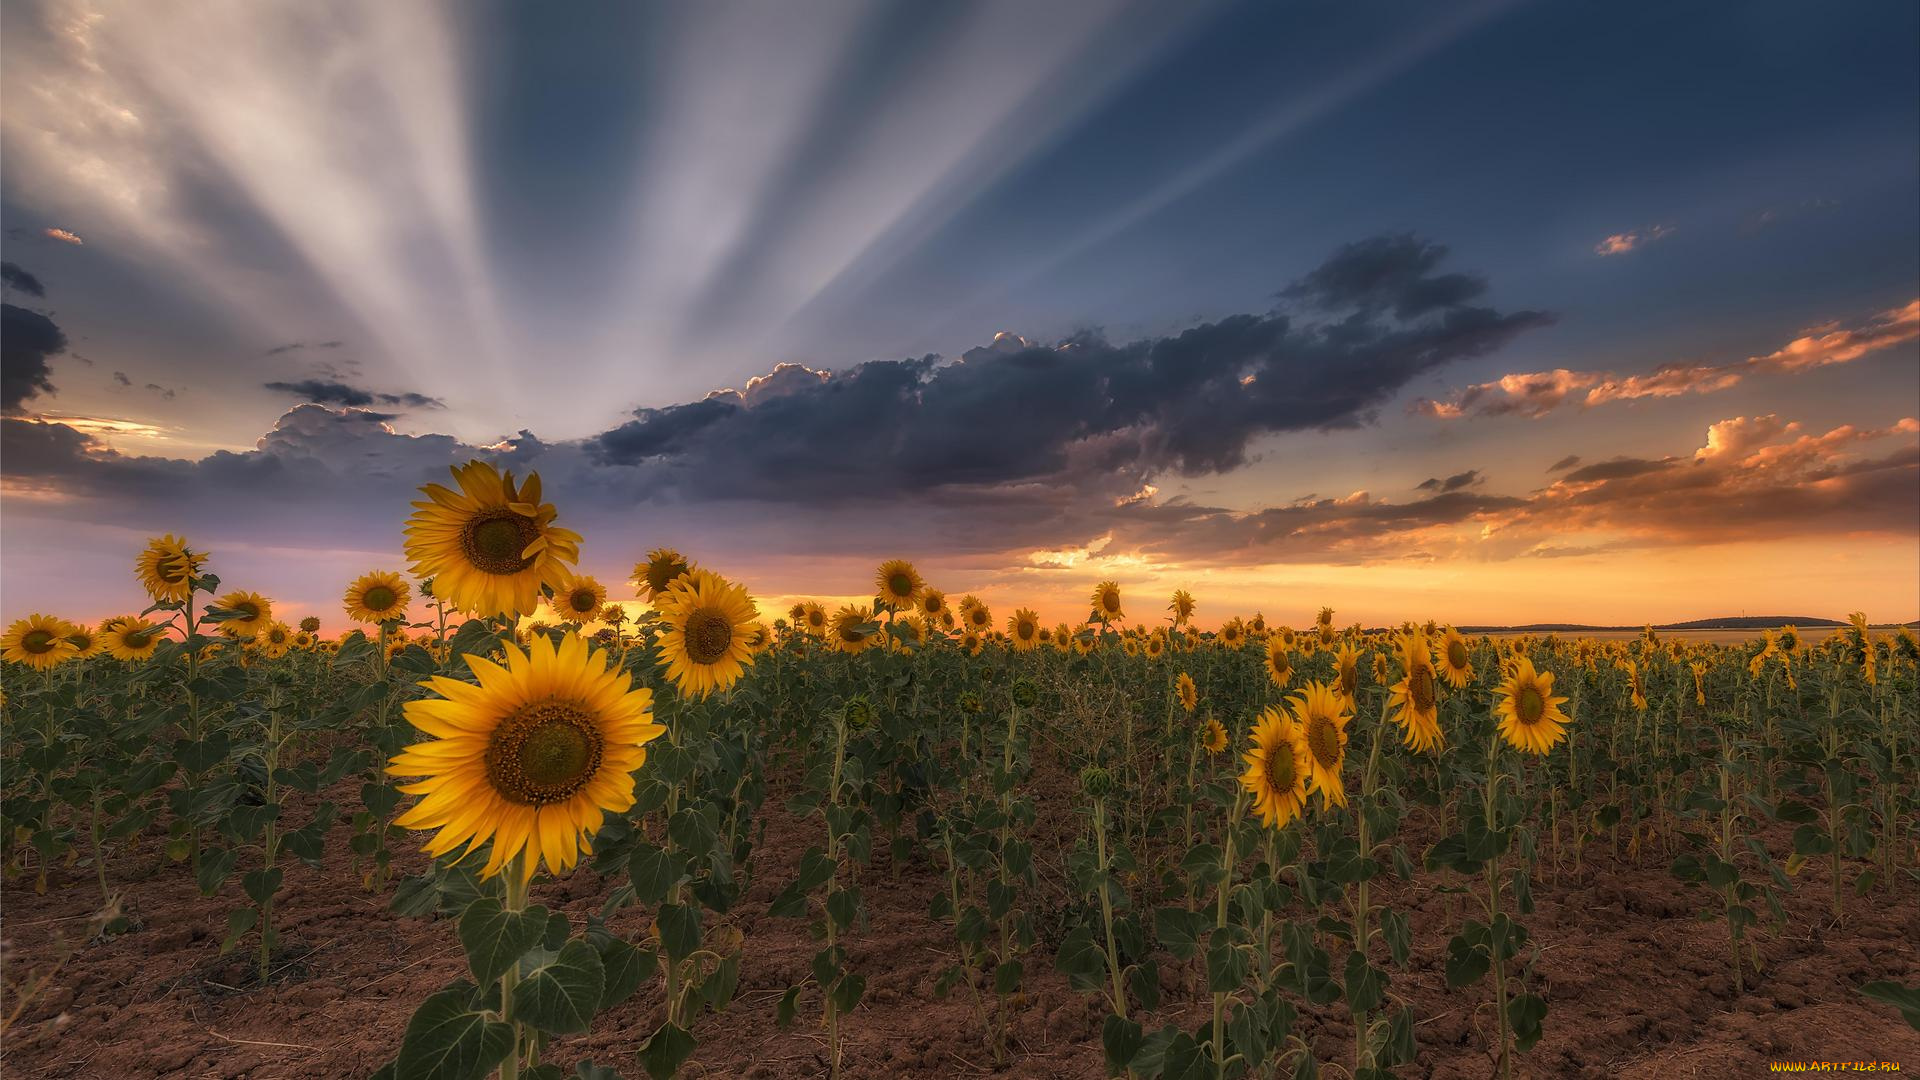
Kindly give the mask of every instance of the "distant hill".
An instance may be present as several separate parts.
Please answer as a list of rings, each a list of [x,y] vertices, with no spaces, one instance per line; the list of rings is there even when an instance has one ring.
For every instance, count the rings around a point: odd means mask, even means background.
[[[1721,617],[1653,625],[1654,631],[1721,630],[1763,630],[1790,624],[1803,629],[1840,627],[1847,624],[1843,621],[1807,616],[1741,616],[1737,617]],[[1643,629],[1644,624],[1612,626],[1564,623],[1538,623],[1512,626],[1483,625],[1458,627],[1464,633],[1508,632],[1569,633],[1592,632],[1629,632]],[[1920,626],[1920,619],[1904,625]]]

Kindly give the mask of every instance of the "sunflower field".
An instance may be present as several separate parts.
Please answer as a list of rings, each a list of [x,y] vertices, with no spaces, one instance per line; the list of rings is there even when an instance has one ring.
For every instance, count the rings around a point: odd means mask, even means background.
[[[1072,625],[942,592],[901,558],[878,564],[870,602],[763,609],[724,570],[660,549],[635,565],[630,602],[575,570],[582,540],[528,478],[475,461],[425,489],[403,531],[407,567],[374,568],[343,587],[345,631],[275,618],[271,582],[223,583],[217,553],[165,534],[135,556],[126,614],[90,628],[41,612],[12,621],[4,637],[4,1054],[19,1076],[367,1076],[397,1080],[745,1076],[1337,1077],[1654,1075],[1692,1052],[1701,1075],[1741,1075],[1774,1058],[1920,1059],[1920,723],[1916,636],[1853,623],[1820,637],[1785,626],[1743,643],[1466,635],[1419,612],[1392,628],[1343,627],[1324,606],[1295,629],[1182,592],[1150,598],[1102,581]]]

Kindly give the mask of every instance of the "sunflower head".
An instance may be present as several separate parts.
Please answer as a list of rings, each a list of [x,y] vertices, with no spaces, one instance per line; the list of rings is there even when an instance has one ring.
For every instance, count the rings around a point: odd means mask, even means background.
[[[1198,697],[1196,685],[1189,674],[1185,672],[1180,672],[1175,681],[1175,689],[1177,698],[1183,710],[1191,714],[1197,707]]]
[[[1014,648],[1019,651],[1030,651],[1040,643],[1041,627],[1037,616],[1031,609],[1021,608],[1009,619],[1007,632]]]
[[[824,636],[828,627],[829,618],[824,608],[818,602],[807,601],[799,605],[803,610],[796,620],[796,625],[809,635],[816,637]]]
[[[606,589],[592,577],[583,575],[574,578],[570,584],[555,596],[553,606],[565,621],[584,624],[595,621],[601,617],[606,600]]]
[[[1337,684],[1338,691],[1346,700],[1351,708],[1356,699],[1359,681],[1358,653],[1350,643],[1342,643],[1335,653]]]
[[[944,592],[929,586],[924,589],[921,595],[920,602],[922,613],[931,618],[952,617]]]
[[[856,655],[863,652],[874,644],[878,635],[872,628],[874,617],[870,608],[865,605],[847,604],[837,610],[830,620],[828,637],[835,650],[849,654]]]
[[[255,636],[254,641],[263,655],[270,659],[277,659],[290,651],[294,643],[294,631],[284,622],[272,620]]]
[[[164,639],[164,627],[144,619],[128,616],[111,620],[102,629],[101,638],[108,655],[123,661],[138,661],[150,658]]]
[[[343,605],[349,620],[370,624],[380,624],[404,620],[411,597],[409,586],[399,574],[385,571],[373,571],[363,574],[350,583],[343,596]]]
[[[1285,688],[1290,684],[1293,672],[1290,648],[1281,635],[1276,634],[1269,637],[1266,644],[1266,667],[1269,675],[1276,687]]]
[[[148,545],[136,559],[136,572],[146,590],[155,601],[163,603],[179,603],[187,599],[205,561],[206,553],[191,551],[183,538],[168,534],[148,540]]]
[[[399,790],[422,799],[394,821],[406,828],[439,830],[425,846],[429,856],[492,845],[481,877],[492,877],[527,852],[518,865],[524,880],[543,862],[552,873],[571,869],[609,813],[623,813],[633,805],[634,773],[646,760],[645,744],[666,730],[651,720],[651,691],[630,688],[630,677],[575,633],[568,633],[557,646],[542,636],[525,652],[506,645],[504,666],[473,655],[464,656],[478,684],[438,675],[421,683],[435,695],[404,704],[407,719],[430,740],[409,746],[389,762],[395,776],[420,778]]]
[[[1094,587],[1091,596],[1092,608],[1098,621],[1116,621],[1123,618],[1120,590],[1116,581],[1108,580],[1101,582]]]
[[[1158,659],[1165,654],[1167,647],[1167,637],[1163,632],[1156,630],[1153,634],[1148,636],[1143,644],[1143,651],[1148,659]]]
[[[1550,672],[1537,672],[1529,658],[1523,655],[1515,659],[1513,671],[1498,689],[1495,709],[1501,735],[1512,746],[1529,754],[1544,755],[1565,737],[1565,726],[1571,719],[1558,707],[1568,699],[1552,694],[1554,675]],[[1635,672],[1635,695],[1639,694]]]
[[[543,594],[560,590],[569,582],[570,566],[578,560],[579,534],[556,526],[557,510],[541,500],[541,485],[537,472],[518,485],[512,473],[477,460],[451,470],[459,491],[431,483],[421,489],[428,499],[414,502],[415,512],[407,522],[405,550],[415,577],[433,577],[436,597],[455,609],[479,615],[518,616],[535,610]]]
[[[1200,729],[1200,744],[1209,754],[1219,754],[1227,748],[1229,740],[1227,731],[1217,719],[1209,716]]]
[[[1402,639],[1398,652],[1406,675],[1389,690],[1389,704],[1394,710],[1390,717],[1402,727],[1403,738],[1407,745],[1420,752],[1431,752],[1442,746],[1442,734],[1438,723],[1437,694],[1438,677],[1434,667],[1430,642],[1424,632],[1417,628]]]
[[[1251,747],[1242,755],[1245,768],[1240,777],[1241,786],[1251,795],[1255,811],[1267,828],[1281,828],[1305,812],[1310,772],[1310,763],[1304,738],[1295,719],[1280,707],[1270,707],[1255,721],[1251,735]]]
[[[6,660],[25,664],[36,670],[47,670],[76,657],[78,650],[71,638],[78,628],[58,617],[41,614],[34,614],[12,623],[4,637],[0,637],[0,653]]]
[[[758,623],[758,611],[743,587],[729,582],[713,571],[695,570],[679,578],[653,600],[661,615],[660,662],[683,695],[699,697],[733,686],[751,663],[753,652],[750,643]]]
[[[1184,625],[1190,621],[1196,609],[1196,604],[1190,592],[1184,589],[1174,591],[1168,606],[1175,626]]]
[[[1454,627],[1447,627],[1435,648],[1434,655],[1440,673],[1454,689],[1465,688],[1471,681],[1474,674],[1471,662],[1471,652],[1467,641]]]
[[[1348,739],[1346,727],[1351,717],[1347,700],[1335,686],[1313,680],[1289,697],[1288,705],[1307,751],[1313,789],[1321,794],[1323,809],[1330,804],[1346,806],[1343,778],[1344,754]]]
[[[909,609],[917,606],[926,586],[911,562],[903,559],[890,559],[880,564],[875,576],[877,596],[881,603],[897,609]]]
[[[960,647],[970,656],[979,656],[984,646],[984,639],[978,631],[971,629],[967,629],[962,634],[960,640]]]

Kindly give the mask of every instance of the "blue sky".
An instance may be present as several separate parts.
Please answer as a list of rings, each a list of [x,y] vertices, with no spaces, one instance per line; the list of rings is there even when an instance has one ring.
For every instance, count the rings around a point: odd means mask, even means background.
[[[1920,495],[1906,419],[1920,413],[1915,336],[1901,312],[1920,295],[1920,10],[1911,5],[1481,3],[660,4],[555,13],[528,5],[193,6],[22,2],[5,8],[0,214],[9,279],[5,608],[41,606],[47,570],[100,567],[87,607],[114,608],[135,532],[196,530],[298,604],[331,611],[335,577],[394,562],[407,491],[456,459],[496,453],[565,480],[578,520],[626,539],[587,543],[589,569],[612,581],[652,542],[683,543],[772,596],[858,592],[866,561],[906,553],[982,589],[1069,607],[1094,575],[1134,574],[1144,589],[1216,580],[1275,609],[1345,589],[1371,618],[1415,616],[1355,575],[1455,582],[1418,603],[1480,603],[1486,574],[1540,586],[1457,619],[1634,617],[1616,591],[1554,591],[1556,580],[1658,575],[1692,586],[1646,617],[1711,615],[1729,603],[1920,606]],[[898,407],[985,418],[942,442],[943,414],[847,441],[887,466],[864,472],[792,432],[846,430],[834,408],[866,363],[926,358]],[[1409,309],[1350,288],[1287,293],[1319,268],[1365,265],[1412,289],[1475,282],[1449,303]],[[799,455],[800,476],[844,475],[798,508],[750,477],[779,471],[720,446],[741,438]],[[1748,572],[1813,539],[1807,516],[1824,519],[1831,574],[1799,593]],[[1484,409],[1502,375],[1568,371],[1574,399],[1546,410]],[[836,374],[794,380],[799,404],[689,407],[784,364]],[[1082,413],[1011,378],[1049,355],[1103,403]],[[990,421],[1034,404],[1029,458],[951,468],[1007,434]],[[1720,497],[1740,535],[1702,583],[1700,498]],[[274,523],[174,515],[224,498],[289,500]],[[1566,458],[1668,462],[1638,477],[1567,482]],[[1267,327],[1202,353],[1150,346],[1238,319]],[[1679,390],[1591,396],[1664,364],[1699,369]],[[948,369],[1005,330],[1032,346],[979,354],[977,380]],[[982,515],[1009,522],[997,543],[939,532]],[[1742,461],[1708,453],[1710,426],[1745,433]],[[1173,396],[1146,412],[1115,389],[1133,379]],[[808,581],[823,552],[846,553],[848,581]],[[1799,340],[1819,362],[1759,361]],[[1095,548],[1062,572],[1034,553]],[[1478,338],[1464,343],[1440,325],[1470,312]],[[1749,515],[1756,500],[1796,507],[1798,519]],[[1208,380],[1173,378],[1164,365],[1210,365]],[[129,479],[136,472],[180,487],[172,499]],[[81,523],[98,543],[49,546]]]

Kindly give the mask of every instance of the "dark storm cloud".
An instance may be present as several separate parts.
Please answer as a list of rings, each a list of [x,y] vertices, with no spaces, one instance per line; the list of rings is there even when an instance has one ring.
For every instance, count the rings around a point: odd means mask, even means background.
[[[1676,464],[1671,460],[1655,460],[1627,457],[1619,457],[1579,468],[1567,473],[1563,480],[1570,483],[1579,483],[1630,478],[1670,468]]]
[[[29,399],[41,394],[52,394],[55,389],[50,380],[49,359],[66,349],[68,343],[64,332],[45,315],[10,304],[0,305],[0,412],[14,413]]]
[[[314,403],[359,408],[377,404],[406,408],[445,408],[445,403],[440,399],[412,392],[398,394],[369,391],[337,381],[316,378],[294,381],[274,381],[263,384],[266,389],[299,397]]]
[[[1164,471],[1195,477],[1245,466],[1252,440],[1273,432],[1357,427],[1413,377],[1455,361],[1485,355],[1551,316],[1466,305],[1486,287],[1478,277],[1432,273],[1446,251],[1405,236],[1346,247],[1288,291],[1296,311],[1228,317],[1169,336],[1115,345],[1092,333],[1046,347],[1007,335],[950,363],[935,357],[871,362],[830,374],[788,367],[774,373],[781,392],[721,393],[691,404],[639,410],[634,419],[591,440],[590,451],[600,463],[646,469],[659,483],[698,497],[771,500],[833,499],[971,485],[1129,486]]]
[[[45,297],[44,286],[37,277],[30,272],[11,262],[0,262],[0,283],[37,297]]]
[[[1579,464],[1581,460],[1580,456],[1570,454],[1551,465],[1546,471],[1551,472],[1557,472],[1569,469]]]
[[[1415,490],[1447,492],[1452,492],[1481,483],[1484,479],[1478,470],[1474,469],[1443,478],[1430,478],[1417,486]]]

